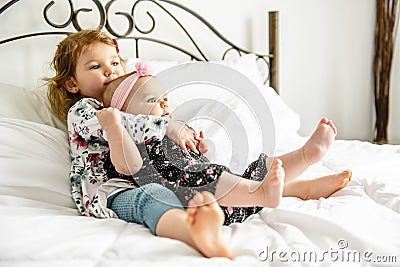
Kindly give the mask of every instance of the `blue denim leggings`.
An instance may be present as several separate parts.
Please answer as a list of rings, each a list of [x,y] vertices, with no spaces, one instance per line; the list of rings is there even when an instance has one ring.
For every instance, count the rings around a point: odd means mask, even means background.
[[[111,196],[107,199],[107,207],[113,210],[117,214],[119,218],[125,221],[142,224],[149,228],[152,234],[156,235],[156,227],[161,216],[170,209],[174,209],[176,208],[184,210],[184,209],[180,201],[172,191],[159,184],[151,183],[138,188],[130,189],[120,192]]]

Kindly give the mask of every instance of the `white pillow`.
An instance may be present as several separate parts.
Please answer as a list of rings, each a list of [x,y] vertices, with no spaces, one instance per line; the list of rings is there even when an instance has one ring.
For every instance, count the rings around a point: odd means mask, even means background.
[[[127,72],[127,73],[131,72],[135,70],[135,64],[140,61],[141,61],[147,64],[150,68],[152,73],[155,75],[167,69],[175,66],[179,64],[179,62],[175,61],[165,61],[149,60],[134,58],[127,58],[125,61],[125,68]]]
[[[290,108],[276,92],[273,88],[263,84],[264,76],[263,71],[259,69],[259,65],[257,63],[257,57],[253,54],[246,54],[232,60],[215,61],[212,63],[219,63],[231,67],[247,77],[255,84],[265,99],[268,105],[274,119],[276,147],[276,153],[279,154],[294,149],[297,145],[300,137],[297,132],[300,127],[300,116]],[[140,60],[148,64],[155,74],[179,64],[178,62],[172,61],[156,61],[133,58],[128,58],[126,61],[128,71],[132,71],[136,62]],[[194,110],[189,113],[186,109],[185,112],[190,115],[200,114],[204,115],[201,109],[204,110],[204,106],[193,106]],[[229,106],[233,105],[231,97],[218,99],[219,101]],[[180,103],[175,103],[175,100],[171,99],[173,106],[178,107]],[[216,108],[212,106],[206,107],[211,110]],[[195,98],[196,91],[190,97]]]
[[[65,131],[67,130],[66,123],[58,119],[53,113],[50,107],[50,104],[47,97],[47,88],[41,88],[33,90],[29,90],[11,85],[2,83],[0,83],[0,118],[12,118],[26,120],[48,125]]]
[[[264,72],[261,68],[260,70],[258,63],[257,65],[257,57],[253,54],[246,54],[241,56],[234,59],[229,59],[218,61],[212,61],[215,63],[219,63],[225,65],[234,69],[249,78],[256,86],[260,86],[263,82],[264,78],[263,79]]]
[[[257,85],[263,82],[263,71],[259,69],[259,67],[256,62],[256,56],[253,54],[246,54],[235,59],[230,59],[218,61],[210,61],[213,63],[219,63],[233,68],[246,76]],[[164,61],[150,60],[134,58],[127,58],[125,61],[126,72],[130,72],[135,70],[135,65],[138,61],[142,61],[147,64],[155,75],[169,68],[176,66],[181,63],[175,61]],[[188,62],[181,62],[186,63]]]
[[[246,54],[232,60],[213,61],[213,63],[219,63],[231,67],[247,77],[255,84],[267,100],[274,117],[279,124],[279,128],[292,131],[297,131],[300,127],[300,120],[299,115],[290,108],[276,92],[273,88],[263,84],[264,76],[263,72],[257,63],[257,57],[253,54]],[[152,70],[154,74],[158,73],[172,67],[177,66],[180,62],[172,61],[159,61],[142,59],[132,58],[126,58],[126,68],[128,72],[133,71],[135,63],[140,60],[148,64]]]
[[[18,205],[11,200],[19,198],[37,201],[64,207],[76,208],[71,196],[71,189],[69,177],[70,166],[69,145],[67,135],[64,131],[45,125],[18,119],[0,118],[0,203],[8,205]]]

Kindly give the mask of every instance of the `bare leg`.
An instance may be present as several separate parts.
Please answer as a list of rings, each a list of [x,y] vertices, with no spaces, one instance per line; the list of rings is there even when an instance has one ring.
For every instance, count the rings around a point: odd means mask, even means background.
[[[284,166],[285,172],[285,183],[290,181],[297,177],[307,169],[311,165],[321,160],[328,150],[332,143],[336,135],[336,128],[332,122],[326,118],[322,118],[313,134],[304,146],[292,152],[276,157],[282,161]]]
[[[282,198],[283,184],[285,173],[282,164],[282,160],[276,159],[265,177],[262,182],[257,182],[234,175],[227,172],[223,172],[217,185],[215,195],[219,204],[222,206],[234,206],[247,207],[251,206],[270,207],[274,207],[278,206]]]
[[[195,195],[195,197],[189,202],[189,206],[187,210],[188,215],[186,221],[193,240],[199,250],[207,257],[223,257],[232,258],[227,246],[224,242],[221,235],[221,228],[224,222],[224,215],[222,210],[216,201],[215,197],[210,192],[203,192]]]
[[[304,200],[313,199],[326,198],[338,190],[347,186],[350,180],[351,180],[352,172],[347,170],[340,173],[326,176],[311,180],[296,180],[286,183],[283,190],[283,196],[290,196],[297,197]]]
[[[182,241],[186,243],[200,252],[207,257],[221,257],[232,258],[232,257],[226,245],[223,241],[220,233],[222,225],[224,221],[223,213],[220,207],[215,203],[215,199],[211,193],[205,192],[211,195],[206,195],[203,206],[199,206],[189,207],[187,211],[180,209],[172,209],[163,214],[158,223],[156,230],[157,236],[170,238]],[[201,203],[197,199],[195,203]],[[214,199],[213,204],[210,199]]]

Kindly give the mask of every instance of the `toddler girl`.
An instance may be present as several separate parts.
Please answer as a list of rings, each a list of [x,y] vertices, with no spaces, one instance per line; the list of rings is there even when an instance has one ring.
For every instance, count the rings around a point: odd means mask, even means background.
[[[123,120],[119,112],[103,109],[103,93],[108,84],[125,73],[119,56],[117,43],[99,30],[84,30],[67,36],[58,46],[52,63],[56,75],[49,79],[49,91],[48,96],[54,113],[62,120],[68,120],[72,162],[71,171],[72,195],[81,214],[103,218],[118,217],[130,222],[141,223],[148,227],[153,234],[180,240],[197,249],[207,257],[221,256],[230,258],[232,257],[220,234],[222,224],[224,219],[223,214],[212,194],[205,192],[196,194],[188,205],[194,206],[185,210],[174,193],[158,183],[147,183],[140,187],[132,180],[124,179],[123,175],[131,175],[141,170],[143,162],[135,143],[142,143],[155,137],[161,138],[166,135],[184,150],[189,149],[196,151],[195,145],[199,142],[191,129],[170,119],[161,124],[158,116],[124,114],[129,121],[145,122],[146,126],[133,139],[122,124]],[[285,182],[295,177],[324,154],[333,137],[335,129],[329,121],[322,120],[313,136],[302,149],[280,157],[285,164],[286,175]],[[285,184],[284,194],[306,198],[311,198],[328,195],[347,184],[351,173],[323,177],[313,186],[296,181]],[[281,162],[277,160],[272,171],[268,172],[271,176],[270,184],[277,189],[268,198],[268,205],[274,206],[270,199],[280,200],[283,174]],[[299,158],[300,154],[302,164],[294,164]],[[234,203],[229,198],[225,197],[226,203]],[[244,197],[240,197],[236,201],[242,203]],[[316,185],[327,185],[321,189]],[[224,187],[221,192],[228,191]]]
[[[82,30],[67,37],[59,43],[52,62],[55,73],[54,77],[46,79],[49,85],[48,97],[53,111],[61,120],[67,121],[72,161],[70,174],[73,198],[81,214],[101,218],[121,218],[129,222],[141,223],[149,228],[152,233],[160,236],[173,238],[184,242],[196,249],[207,257],[232,257],[220,234],[221,226],[223,222],[223,215],[212,195],[206,192],[197,195],[195,201],[200,205],[199,212],[189,214],[183,207],[173,192],[158,184],[150,183],[140,187],[125,179],[109,176],[114,168],[110,161],[122,163],[114,165],[117,171],[126,174],[141,167],[141,159],[134,142],[120,123],[107,125],[101,127],[97,118],[97,112],[102,109],[102,96],[106,87],[111,81],[125,73],[115,40],[98,30]],[[185,125],[169,120],[168,124],[159,125],[154,116],[135,116],[147,125],[136,137],[136,142],[143,142],[149,136],[160,136],[167,135],[184,149],[197,149],[192,146],[195,142],[193,131]],[[126,149],[132,148],[120,159],[118,150],[122,151],[122,142],[132,142]],[[121,140],[119,144],[113,140]],[[108,130],[112,125],[113,131]],[[196,221],[192,220],[196,215]]]

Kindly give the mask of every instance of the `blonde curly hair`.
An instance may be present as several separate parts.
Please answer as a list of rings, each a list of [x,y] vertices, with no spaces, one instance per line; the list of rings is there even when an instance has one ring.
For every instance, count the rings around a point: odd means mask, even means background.
[[[88,46],[96,42],[100,42],[117,48],[113,39],[102,31],[89,29],[90,30],[83,30],[69,35],[59,43],[52,61],[51,66],[55,73],[54,77],[46,78],[43,80],[47,81],[48,89],[47,95],[52,109],[55,115],[61,120],[66,121],[67,119],[67,114],[70,107],[79,100],[84,97],[80,92],[72,93],[67,90],[64,85],[70,77],[75,77],[76,73],[76,66],[78,58],[83,50]]]

